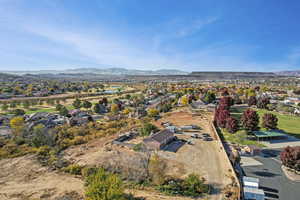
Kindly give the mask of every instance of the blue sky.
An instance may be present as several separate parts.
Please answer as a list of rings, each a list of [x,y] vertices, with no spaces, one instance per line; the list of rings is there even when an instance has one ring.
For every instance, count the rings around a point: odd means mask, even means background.
[[[58,0],[0,0],[0,70],[26,70],[49,69],[63,69],[83,67],[122,67],[136,69],[165,69],[169,68],[190,71],[265,71],[300,70],[300,11],[300,0],[200,0]]]

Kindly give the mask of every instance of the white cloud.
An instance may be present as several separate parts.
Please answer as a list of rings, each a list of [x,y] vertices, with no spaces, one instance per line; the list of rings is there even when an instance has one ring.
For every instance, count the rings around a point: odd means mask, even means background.
[[[210,18],[201,19],[197,19],[190,22],[185,22],[181,24],[181,25],[175,33],[176,37],[182,38],[180,37],[186,37],[195,33],[196,33],[202,29],[206,27],[205,26],[215,23],[218,19],[218,17],[208,17]]]

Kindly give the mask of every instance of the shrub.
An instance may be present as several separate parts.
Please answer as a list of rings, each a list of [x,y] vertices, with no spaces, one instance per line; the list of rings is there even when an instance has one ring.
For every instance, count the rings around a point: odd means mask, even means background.
[[[191,174],[184,180],[183,184],[184,192],[183,190],[183,195],[185,196],[189,196],[196,197],[203,193],[207,193],[209,189],[208,185],[205,185],[204,183],[204,179],[200,179],[198,175],[194,174]]]
[[[119,109],[119,108],[118,104],[115,104],[115,103],[111,105],[111,112],[115,114],[118,113]]]
[[[75,99],[75,100],[72,104],[74,108],[78,109],[82,107],[82,103],[80,99]]]
[[[143,144],[141,143],[137,143],[139,144],[135,144],[133,148],[134,151],[142,151],[143,147]]]
[[[262,126],[267,129],[277,129],[278,120],[277,116],[271,113],[266,113],[263,115],[263,119]]]
[[[151,108],[147,111],[148,116],[151,117],[157,117],[159,115],[159,111],[157,109]]]
[[[68,109],[64,106],[62,106],[59,111],[59,114],[63,116],[67,116],[69,113]]]
[[[46,159],[50,156],[50,152],[51,150],[49,146],[44,146],[40,147],[37,151],[38,157],[40,159]]]
[[[72,164],[64,168],[63,169],[64,172],[76,175],[80,175],[82,174],[81,172],[83,168],[84,167],[76,164]]]
[[[148,170],[152,181],[154,184],[158,185],[162,184],[165,180],[165,175],[166,163],[156,154],[154,154],[151,158],[149,162]]]
[[[17,116],[23,116],[25,113],[26,112],[22,109],[16,109],[11,112],[11,113]]]
[[[187,178],[183,180],[181,179],[170,179],[166,181],[162,184],[158,186],[159,191],[169,195],[177,195],[193,197],[195,198],[200,196],[205,193],[208,193],[209,189],[209,185],[204,184],[204,179],[200,179],[198,175],[194,174],[190,174]]]
[[[85,100],[82,104],[83,107],[87,109],[91,108],[92,107],[92,103],[90,102]]]
[[[142,128],[140,128],[139,132],[141,136],[148,136],[152,133],[150,132],[154,132],[158,131],[158,128],[154,125],[151,123],[146,122],[146,124],[145,122],[142,126]]]
[[[55,138],[50,136],[47,131],[47,130],[43,124],[39,124],[33,127],[33,135],[31,141],[31,145],[35,147],[40,147],[45,145],[52,146],[55,142]]]
[[[14,144],[20,145],[25,144],[26,141],[23,137],[17,136],[13,138],[13,141],[16,143]]]
[[[78,145],[86,143],[86,141],[83,136],[75,136],[73,140],[72,141],[74,145]]]
[[[203,100],[205,103],[213,103],[211,102],[215,101],[216,98],[215,93],[214,93],[210,91],[209,91],[204,95]]]
[[[117,175],[111,173],[105,172],[104,168],[100,168],[94,173],[90,175],[86,178],[86,190],[85,195],[87,200],[124,200],[124,191],[123,184],[121,180]]]
[[[23,117],[19,116],[20,117],[15,117],[10,120],[10,127],[12,128],[14,135],[14,137],[21,136],[23,135],[25,128],[25,122]]]
[[[58,111],[60,111],[64,106],[60,104],[57,104],[55,109]]]

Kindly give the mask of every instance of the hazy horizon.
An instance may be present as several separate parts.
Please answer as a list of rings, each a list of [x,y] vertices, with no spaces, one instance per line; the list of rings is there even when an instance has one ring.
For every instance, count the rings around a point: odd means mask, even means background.
[[[169,3],[165,1],[138,1],[134,0],[122,1],[118,0],[82,1],[75,2],[70,0],[61,1],[57,0],[33,0],[29,2],[24,0],[0,0],[0,71],[20,71],[57,70],[83,68],[122,68],[143,70],[175,69],[189,72],[194,71],[277,71],[300,70],[300,42],[298,37],[300,33],[300,26],[298,25],[300,1],[292,0],[287,3],[280,1],[242,1],[234,0],[230,1],[204,0],[200,1],[194,0],[187,2],[181,1]]]

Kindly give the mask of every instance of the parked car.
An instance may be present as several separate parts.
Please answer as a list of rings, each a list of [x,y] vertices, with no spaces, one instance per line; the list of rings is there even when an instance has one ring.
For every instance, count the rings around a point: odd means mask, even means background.
[[[192,145],[196,144],[191,140],[189,140],[188,139],[187,144]]]
[[[206,137],[202,139],[205,141],[212,141],[214,140],[210,137]]]
[[[210,137],[210,135],[206,133],[201,134],[205,137]]]
[[[198,134],[192,134],[191,137],[194,138],[200,139],[202,137]]]

